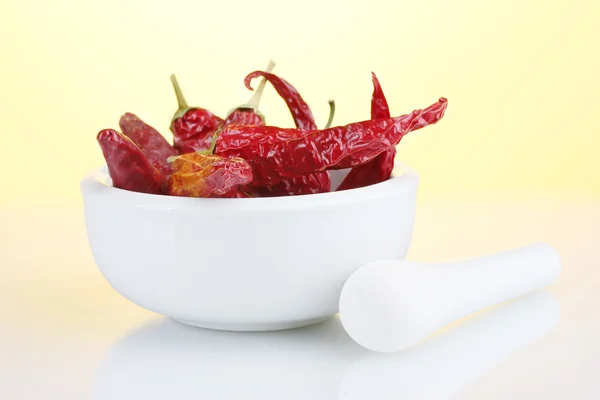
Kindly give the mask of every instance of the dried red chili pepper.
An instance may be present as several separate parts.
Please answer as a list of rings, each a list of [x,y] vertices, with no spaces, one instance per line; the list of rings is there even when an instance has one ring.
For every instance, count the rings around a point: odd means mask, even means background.
[[[162,194],[161,183],[162,179],[160,171],[153,166],[146,156],[136,145],[131,139],[121,133],[111,129],[106,129],[99,132],[97,136],[97,140],[101,148],[108,167],[109,174],[113,182],[113,186],[121,189],[145,193],[158,194]]]
[[[331,191],[331,179],[328,171],[323,171],[290,178],[282,178],[280,182],[271,186],[267,186],[251,187],[252,193],[260,197],[268,197],[289,196],[311,194],[323,193]]]
[[[216,154],[229,157],[236,156],[246,159],[253,168],[254,178],[252,184],[270,186],[280,182],[282,178],[291,178],[301,175],[332,169],[342,169],[364,164],[398,143],[404,135],[409,132],[437,122],[442,118],[447,107],[447,99],[441,98],[438,102],[423,110],[416,110],[406,115],[394,118],[372,120],[321,130],[284,129],[270,126],[231,126],[224,129],[219,136],[216,143]]]
[[[330,191],[331,186],[330,177],[327,172],[322,172],[317,174],[291,178],[284,178],[274,186],[268,187],[261,186],[249,188],[253,194],[261,196],[271,196],[294,195],[317,193],[326,191]],[[230,112],[222,126],[221,129],[230,125],[250,125],[261,126],[265,124],[263,115],[258,110],[258,106],[268,78],[275,76],[270,73],[276,64],[271,61],[268,66],[266,72],[257,71],[265,75],[248,103],[238,107]],[[303,104],[302,108],[310,110],[306,104],[298,94],[299,99],[295,99],[295,104]],[[294,92],[296,90],[288,84]],[[312,124],[316,127],[313,120]]]
[[[352,168],[351,170],[335,191],[339,191],[363,187],[382,182],[389,179],[393,170],[396,153],[395,148],[386,151],[377,156],[376,158],[365,164]]]
[[[214,155],[195,153],[190,153],[173,158],[173,172],[169,178],[168,185],[168,194],[177,196],[198,197],[238,197],[243,194],[237,191],[242,186],[246,185],[252,181],[252,169],[246,161],[238,157],[226,158]]]
[[[174,148],[181,154],[210,149],[213,139],[213,135],[223,123],[223,119],[215,115],[211,112],[205,109],[196,107],[189,107],[174,74],[170,77],[178,102],[178,109],[175,113],[171,122],[170,127],[173,134]]]
[[[256,113],[253,108],[237,108],[230,112],[222,126],[223,127],[231,125],[265,125],[264,119],[260,114]]]
[[[120,119],[119,123],[122,133],[133,141],[136,145],[146,156],[153,166],[161,172],[166,180],[170,173],[171,167],[167,160],[171,156],[177,155],[177,152],[157,130],[144,122],[138,117],[131,113],[125,113]]]
[[[263,71],[254,71],[246,76],[244,83],[249,90],[253,90],[250,82],[257,77],[262,77],[261,85],[265,80],[272,84],[276,91],[284,100],[294,119],[295,125],[301,129],[317,129],[312,112],[307,104],[293,85],[274,74]],[[257,187],[256,189],[259,194],[263,196],[273,196],[294,195],[311,194],[327,192],[331,190],[331,181],[329,173],[325,172],[317,172],[319,173],[305,175],[291,178],[282,178],[281,182],[269,187]],[[327,126],[328,128],[332,121],[335,109],[335,103],[330,99],[330,114]]]
[[[258,105],[267,81],[261,81],[261,85],[249,102],[229,112],[226,119],[224,120],[205,109],[195,107],[190,109],[184,97],[174,73],[170,78],[176,95],[179,107],[174,116],[171,123],[171,130],[174,136],[174,146],[180,154],[184,154],[199,151],[211,151],[214,144],[215,136],[223,126],[234,125],[264,125],[264,118],[258,110]],[[274,68],[275,63],[271,61],[267,68],[269,72]]]
[[[254,71],[246,76],[244,81],[245,85],[249,90],[253,90],[251,82],[254,78],[261,77],[271,83],[277,92],[285,101],[293,117],[297,128],[302,129],[317,129],[312,112],[307,104],[300,95],[298,91],[289,83],[285,80],[271,73],[262,71]]]
[[[336,190],[338,191],[356,188],[372,185],[389,179],[393,170],[397,147],[393,146],[367,163],[353,168],[351,170]],[[388,104],[379,81],[374,73],[372,73],[372,80],[374,88],[371,103],[371,119],[390,118],[390,112]]]
[[[371,102],[371,119],[390,118],[391,116],[388,104],[380,83],[374,72],[372,72],[372,81],[374,89],[373,90]]]
[[[221,128],[231,125],[265,125],[265,119],[263,114],[257,109],[266,85],[266,81],[263,77],[257,89],[251,98],[247,103],[237,107],[229,112]],[[270,61],[267,67],[267,73],[271,72],[275,66],[274,62]]]

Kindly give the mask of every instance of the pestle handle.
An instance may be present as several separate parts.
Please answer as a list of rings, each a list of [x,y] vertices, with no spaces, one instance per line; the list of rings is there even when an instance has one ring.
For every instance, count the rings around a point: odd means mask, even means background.
[[[536,244],[483,257],[454,263],[439,264],[435,267],[448,291],[459,292],[456,298],[455,309],[448,322],[490,306],[527,294],[550,284],[558,278],[560,271],[560,259],[557,253],[550,245],[543,243]]]

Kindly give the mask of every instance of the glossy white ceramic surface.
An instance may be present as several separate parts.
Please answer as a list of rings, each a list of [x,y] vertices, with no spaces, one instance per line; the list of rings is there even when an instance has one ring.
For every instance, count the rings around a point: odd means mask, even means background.
[[[242,199],[199,199],[141,194],[113,188],[106,173],[100,170],[85,178],[81,184],[88,238],[95,261],[107,281],[122,295],[140,306],[190,325],[225,330],[257,331],[293,328],[318,322],[337,313],[341,288],[352,272],[366,263],[381,259],[404,259],[412,237],[418,179],[415,173],[405,168],[388,181],[360,189],[306,196]]]

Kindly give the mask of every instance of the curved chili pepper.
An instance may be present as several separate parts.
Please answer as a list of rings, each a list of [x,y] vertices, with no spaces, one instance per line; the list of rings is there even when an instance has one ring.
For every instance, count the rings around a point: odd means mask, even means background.
[[[335,104],[334,100],[331,99],[327,101],[330,107],[330,111],[328,119],[325,126],[325,129],[329,128],[332,124],[335,113]]]
[[[391,116],[388,104],[380,83],[374,72],[372,72],[372,81],[374,89],[373,90],[371,102],[371,119],[390,118]]]
[[[336,191],[344,190],[362,187],[382,182],[390,178],[394,165],[395,156],[397,151],[395,145],[367,163],[353,168],[344,179]],[[371,119],[386,118],[390,118],[390,112],[388,104],[379,81],[372,71],[372,79],[374,88],[371,101]]]
[[[173,165],[173,171],[168,182],[168,194],[177,196],[198,197],[238,197],[237,189],[251,182],[253,177],[250,165],[245,160],[236,157],[226,158],[214,155],[195,153],[189,153],[174,158]]]
[[[254,94],[247,103],[239,106],[229,112],[224,123],[221,127],[221,129],[230,125],[265,125],[265,119],[261,112],[258,110],[258,106],[262,97],[262,95],[266,86],[266,80],[263,78]],[[271,72],[275,66],[275,63],[271,60],[267,67],[267,73]]]
[[[283,79],[271,73],[262,71],[254,71],[246,76],[244,82],[246,86],[249,90],[253,90],[251,83],[252,80],[257,77],[262,77],[271,83],[277,92],[285,101],[293,117],[297,128],[302,129],[317,129],[312,112],[307,104],[300,95],[298,91],[289,83]]]
[[[272,73],[261,71],[254,71],[246,76],[244,83],[249,90],[253,90],[250,82],[255,78],[260,77],[271,83],[279,95],[285,101],[297,127],[301,129],[317,129],[313,114],[308,105],[301,96],[294,86],[285,80]],[[325,172],[318,173],[289,178],[282,178],[281,182],[269,187],[257,188],[262,195],[280,196],[285,195],[294,195],[311,194],[327,192],[331,190],[331,181],[329,173]],[[329,100],[330,114],[327,128],[331,123],[335,109],[334,101]]]
[[[106,129],[99,132],[97,136],[97,140],[100,146],[107,164],[108,170],[114,187],[126,190],[145,193],[156,194],[162,194],[161,181],[162,179],[160,171],[153,166],[146,156],[136,145],[131,139],[116,130],[110,129]]]
[[[173,117],[170,125],[170,129],[173,134],[174,148],[181,154],[206,150],[210,148],[213,139],[213,135],[222,124],[224,120],[206,109],[195,107],[189,107],[183,95],[175,75],[170,77],[178,102],[178,108]]]
[[[167,161],[168,158],[178,154],[177,152],[157,130],[144,122],[138,117],[131,113],[126,113],[119,119],[119,125],[123,134],[132,140],[136,145],[146,156],[153,166],[159,170],[163,175],[163,180],[166,180],[171,171],[171,166]]]
[[[254,195],[265,196],[300,195],[300,194],[319,193],[326,191],[330,191],[331,187],[330,177],[327,172],[322,172],[317,174],[291,178],[283,178],[280,182],[275,185],[270,187],[260,186],[249,188]],[[258,106],[267,81],[270,76],[278,78],[269,72],[274,68],[275,63],[271,61],[268,66],[266,72],[258,71],[262,74],[265,74],[254,94],[247,104],[242,105],[231,111],[220,129],[223,129],[231,125],[244,125],[265,126],[264,118],[258,110]],[[302,103],[306,109],[310,109],[295,90],[295,89],[288,84],[295,93],[299,99],[295,99]],[[247,88],[249,83],[245,81]],[[249,90],[254,90],[250,86]],[[313,120],[312,124],[316,127]]]
[[[269,126],[231,126],[224,129],[219,136],[216,143],[216,154],[229,157],[236,156],[246,159],[253,168],[254,178],[252,184],[270,186],[280,182],[282,177],[289,178],[330,169],[340,169],[358,166],[366,163],[398,143],[404,135],[409,132],[437,122],[442,118],[447,107],[447,99],[441,98],[438,102],[423,110],[416,110],[406,115],[394,118],[370,120],[322,130],[285,129]]]

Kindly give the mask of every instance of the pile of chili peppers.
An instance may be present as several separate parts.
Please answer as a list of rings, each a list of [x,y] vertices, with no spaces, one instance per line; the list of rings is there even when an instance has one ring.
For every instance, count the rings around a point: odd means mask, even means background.
[[[137,192],[178,196],[234,198],[283,196],[321,193],[332,191],[329,170],[351,169],[337,190],[347,190],[375,184],[389,179],[393,170],[396,146],[407,133],[437,123],[444,115],[448,101],[444,98],[424,109],[418,109],[402,116],[392,117],[382,88],[374,72],[372,78],[374,89],[371,101],[371,119],[342,126],[330,127],[335,109],[334,103],[330,100],[330,117],[325,129],[318,129],[311,110],[299,93],[289,82],[270,72],[275,65],[271,62],[265,71],[256,71],[247,75],[244,81],[246,87],[252,91],[251,81],[261,77],[261,83],[248,103],[235,108],[222,118],[203,108],[189,106],[185,100],[175,76],[170,76],[179,105],[170,126],[173,136],[172,145],[156,130],[131,113],[124,114],[119,121],[120,132],[113,129],[102,130],[97,135],[114,187]],[[283,128],[266,125],[264,116],[257,110],[260,99],[267,81],[286,102],[297,128]]]

